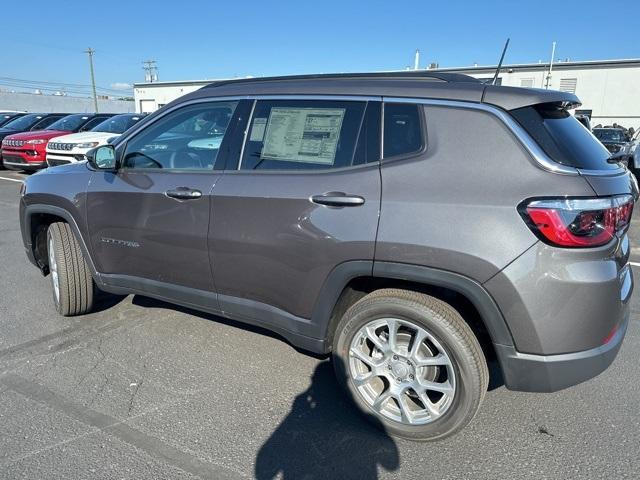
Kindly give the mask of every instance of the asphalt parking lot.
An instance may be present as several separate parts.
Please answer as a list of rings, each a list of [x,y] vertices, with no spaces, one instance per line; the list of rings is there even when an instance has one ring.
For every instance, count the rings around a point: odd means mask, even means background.
[[[634,293],[632,318],[622,352],[609,370],[594,380],[556,394],[528,394],[511,392],[498,384],[488,393],[478,418],[460,434],[440,443],[422,444],[392,439],[365,423],[338,390],[329,362],[306,355],[268,332],[138,296],[106,298],[97,313],[75,318],[60,318],[53,309],[49,281],[27,262],[21,243],[17,214],[19,174],[1,171],[0,178],[0,441],[0,478],[133,478],[137,479],[242,478],[328,479],[333,478],[418,478],[441,479],[466,478],[640,478],[640,302]],[[640,213],[630,231],[634,245],[640,241]],[[634,253],[631,261],[640,262],[640,253]]]

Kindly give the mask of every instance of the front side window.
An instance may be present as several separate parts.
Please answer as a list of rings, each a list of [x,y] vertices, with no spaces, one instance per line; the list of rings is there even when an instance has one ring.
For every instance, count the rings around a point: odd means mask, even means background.
[[[216,163],[220,149],[238,102],[212,102],[188,106],[172,112],[155,122],[128,141],[123,159],[123,167],[130,169],[210,170],[221,168]]]
[[[354,155],[363,123],[366,102],[302,100],[263,100],[256,103],[249,127],[241,161],[241,170],[321,170],[352,166],[354,162]]]
[[[384,158],[408,155],[419,152],[423,149],[423,130],[420,111],[420,107],[416,104],[394,103],[384,103],[384,131],[383,135],[384,143]]]

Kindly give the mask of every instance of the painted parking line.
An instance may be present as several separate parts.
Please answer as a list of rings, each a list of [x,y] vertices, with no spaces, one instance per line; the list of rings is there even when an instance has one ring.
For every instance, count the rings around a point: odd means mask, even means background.
[[[23,180],[11,178],[3,177],[0,176],[0,180],[12,181],[13,182],[23,183]]]

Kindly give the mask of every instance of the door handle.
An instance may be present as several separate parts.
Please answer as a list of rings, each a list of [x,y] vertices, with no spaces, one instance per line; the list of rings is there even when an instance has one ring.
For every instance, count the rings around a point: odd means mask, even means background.
[[[330,192],[324,194],[311,196],[310,200],[314,203],[332,207],[352,207],[364,205],[365,201],[363,197],[356,195],[350,195],[343,192]]]
[[[177,187],[177,188],[165,191],[165,195],[168,197],[183,200],[193,199],[197,199],[202,196],[202,192],[200,190],[194,189],[187,187]]]

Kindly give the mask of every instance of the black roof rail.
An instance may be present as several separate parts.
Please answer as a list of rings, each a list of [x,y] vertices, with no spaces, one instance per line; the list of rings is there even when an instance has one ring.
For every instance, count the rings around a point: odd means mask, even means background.
[[[455,73],[445,73],[431,72],[423,70],[413,70],[409,71],[385,72],[357,73],[346,73],[314,74],[298,75],[244,78],[216,81],[202,88],[213,88],[231,84],[295,80],[320,80],[343,79],[416,79],[436,81],[451,83],[457,82],[478,83],[482,83],[481,81],[468,75]]]

